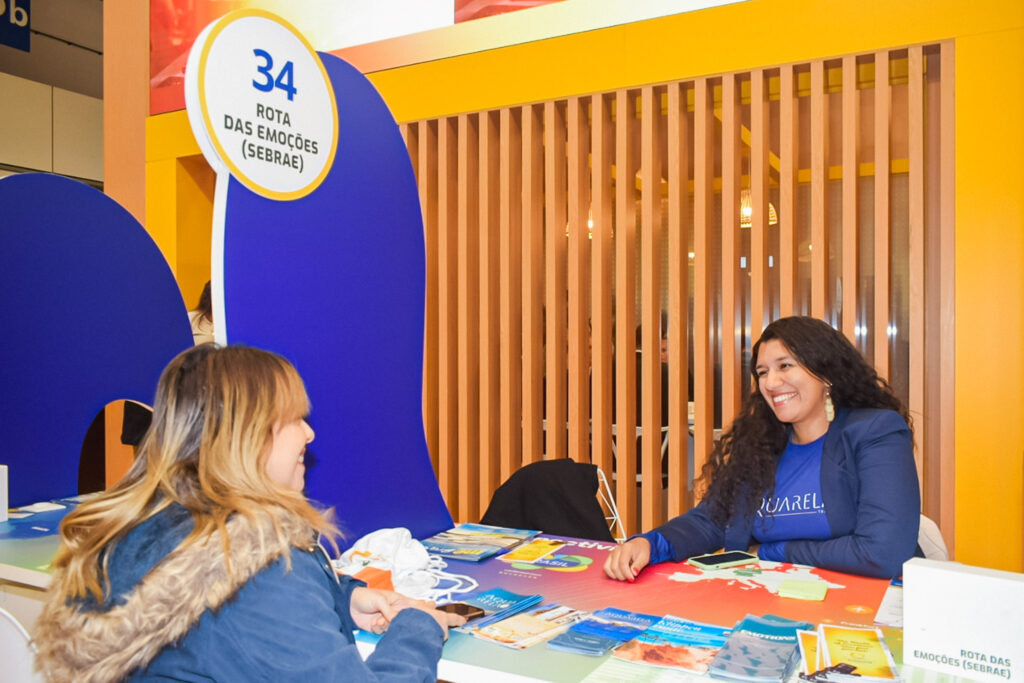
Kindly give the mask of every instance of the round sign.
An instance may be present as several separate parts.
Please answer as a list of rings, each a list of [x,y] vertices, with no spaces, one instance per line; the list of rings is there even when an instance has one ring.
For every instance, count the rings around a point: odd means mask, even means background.
[[[301,198],[317,188],[333,165],[338,136],[337,106],[331,82],[315,50],[295,28],[277,16],[261,10],[249,9],[230,13],[207,26],[195,41],[189,56],[185,76],[186,107],[192,130],[208,162],[219,172],[229,171],[246,187],[263,196],[281,201]]]

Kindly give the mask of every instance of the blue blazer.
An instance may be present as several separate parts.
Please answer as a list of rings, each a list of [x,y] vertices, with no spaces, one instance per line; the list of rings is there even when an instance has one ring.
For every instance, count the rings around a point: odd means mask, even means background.
[[[913,556],[917,545],[921,505],[919,483],[914,459],[912,432],[897,412],[878,409],[839,410],[829,427],[823,446],[821,469],[821,490],[832,538],[822,540],[793,539],[785,542],[784,553],[786,561],[871,577],[890,578],[902,574],[902,563]],[[721,549],[745,551],[754,541],[752,534],[753,515],[734,514],[725,526],[713,523],[708,505],[704,501],[697,507],[657,528],[670,544],[675,561]]]

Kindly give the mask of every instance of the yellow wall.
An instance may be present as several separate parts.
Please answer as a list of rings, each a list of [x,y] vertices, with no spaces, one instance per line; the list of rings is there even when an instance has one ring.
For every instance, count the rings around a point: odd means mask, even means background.
[[[956,453],[957,559],[974,565],[1022,569],[1022,483],[1024,479],[1024,296],[1024,169],[1019,161],[1024,153],[1024,29],[1018,13],[1024,12],[1024,3],[1016,2],[1017,20],[992,33],[967,36],[957,40],[956,115],[957,119],[956,170]]]
[[[370,75],[400,121],[417,119],[623,87],[947,39],[955,39],[956,139],[956,357],[955,380],[956,505],[955,550],[958,561],[1020,571],[1024,554],[1024,328],[1024,135],[1024,4],[1018,0],[991,0],[979,2],[894,2],[890,0],[752,0],[746,3],[385,71]]]
[[[1020,571],[1024,554],[1024,311],[1024,134],[1024,4],[1018,0],[936,1],[863,0],[752,0],[744,3],[383,71],[369,75],[399,120],[403,121],[750,68],[948,39],[955,39],[956,137],[956,274],[955,327],[956,559],[971,564]],[[148,225],[160,244],[180,243],[188,229],[170,225],[183,210],[180,199],[167,197],[171,158],[195,153],[173,151],[195,143],[180,127],[185,117],[181,113],[163,116],[148,130],[147,217],[163,221]],[[159,147],[172,151],[152,154]]]

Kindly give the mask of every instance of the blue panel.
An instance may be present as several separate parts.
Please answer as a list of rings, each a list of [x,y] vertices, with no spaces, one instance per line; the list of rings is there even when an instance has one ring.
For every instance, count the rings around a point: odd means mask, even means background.
[[[369,81],[341,59],[322,54],[338,100],[340,138],[334,166],[321,187],[303,199],[283,203],[258,196],[233,179],[229,183],[225,210],[224,267],[225,323],[229,343],[243,343],[276,351],[291,359],[305,379],[313,406],[310,422],[318,434],[310,449],[318,462],[307,474],[307,495],[337,508],[339,521],[352,540],[379,527],[405,526],[420,538],[450,526],[452,521],[439,491],[426,446],[422,420],[422,369],[425,295],[425,250],[416,182],[404,142],[388,109]]]
[[[30,52],[31,38],[31,0],[14,0],[0,3],[0,44],[7,45],[26,52]]]
[[[0,291],[4,300],[4,326],[0,339],[0,394],[4,424],[0,462],[10,466],[10,502],[13,506],[77,493],[78,464],[83,438],[95,415],[111,400],[126,398],[151,404],[160,371],[176,353],[192,344],[190,326],[180,291],[164,258],[143,227],[114,200],[84,184],[51,174],[23,174],[0,179]]]

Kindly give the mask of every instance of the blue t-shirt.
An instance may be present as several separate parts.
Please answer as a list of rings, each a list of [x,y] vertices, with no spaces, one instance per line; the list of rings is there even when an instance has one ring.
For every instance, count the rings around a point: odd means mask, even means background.
[[[775,489],[770,497],[765,497],[756,515],[753,527],[754,538],[761,543],[758,555],[762,560],[785,561],[785,541],[795,539],[826,539],[831,537],[821,490],[821,460],[825,435],[808,444],[795,444],[791,440],[780,457],[775,474]],[[651,543],[651,564],[672,559],[672,547],[661,533],[652,531],[642,535]]]
[[[798,444],[790,441],[779,460],[775,476],[775,488],[770,497],[763,498],[761,507],[756,514],[752,530],[754,538],[762,544],[758,555],[763,559],[781,561],[785,559],[785,541],[793,539],[826,539],[831,537],[821,490],[821,460],[825,435],[807,444]]]

